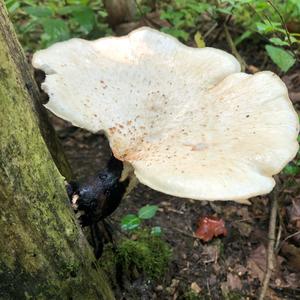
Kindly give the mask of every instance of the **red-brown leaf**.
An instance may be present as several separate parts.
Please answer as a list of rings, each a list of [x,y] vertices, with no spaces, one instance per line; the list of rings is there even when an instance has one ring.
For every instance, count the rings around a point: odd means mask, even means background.
[[[197,230],[195,232],[195,236],[206,242],[211,240],[215,237],[222,235],[226,236],[227,234],[227,229],[226,229],[224,220],[212,216],[210,217],[203,217],[199,219],[198,224]]]

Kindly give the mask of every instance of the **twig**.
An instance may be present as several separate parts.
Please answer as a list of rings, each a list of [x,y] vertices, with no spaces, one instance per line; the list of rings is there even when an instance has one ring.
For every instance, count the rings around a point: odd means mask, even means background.
[[[212,26],[203,36],[203,38],[205,38],[209,36],[211,32],[213,32],[216,28],[218,25],[218,24],[216,21]]]
[[[291,234],[284,239],[277,247],[276,249],[278,253],[279,252],[282,246],[286,241],[295,236],[300,235],[300,231],[298,231],[296,232],[292,234]]]
[[[211,44],[213,44],[217,41],[218,41],[219,38],[223,31],[224,26],[229,24],[231,20],[232,16],[233,15],[227,15],[227,17],[223,20],[222,24],[218,25],[219,27],[219,31],[213,39]]]
[[[171,207],[168,207],[164,209],[167,210],[169,212],[171,212],[179,214],[184,215],[184,212],[183,212],[179,210],[177,210]]]
[[[173,227],[173,229],[188,237],[197,238],[195,236],[185,231],[178,229],[180,228]]]
[[[282,234],[282,225],[279,223],[277,235],[276,242],[274,248],[274,249],[277,255],[277,250],[280,244],[280,242]],[[279,216],[279,213],[278,214]]]
[[[271,0],[267,0],[267,1],[270,5],[275,11],[278,15],[281,21],[281,24],[285,31],[285,33],[288,39],[289,46],[291,51],[294,56],[294,57],[297,61],[299,60],[298,56],[295,52],[293,48],[292,42],[290,36],[290,34],[287,28],[286,23],[281,13]]]
[[[134,0],[136,6],[141,16],[141,18],[147,20],[152,26],[156,28],[158,27],[156,23],[151,20],[152,19],[148,17],[146,13],[144,13],[140,5],[137,0]]]
[[[271,210],[269,224],[268,240],[269,240],[268,244],[267,255],[267,267],[261,290],[258,298],[259,300],[263,300],[265,297],[268,287],[271,276],[275,268],[275,262],[274,249],[276,238],[276,221],[277,217],[278,197],[278,189],[276,189],[271,193],[270,197],[271,203]]]
[[[237,59],[241,65],[241,69],[243,73],[244,72],[247,66],[246,62],[245,61],[241,56],[238,51],[233,41],[230,33],[228,29],[227,25],[224,25],[225,34],[227,43],[230,48],[232,53]]]
[[[212,299],[212,297],[209,283],[208,279],[206,279],[207,293],[208,295],[210,300]],[[205,264],[205,273],[207,273],[207,269]]]

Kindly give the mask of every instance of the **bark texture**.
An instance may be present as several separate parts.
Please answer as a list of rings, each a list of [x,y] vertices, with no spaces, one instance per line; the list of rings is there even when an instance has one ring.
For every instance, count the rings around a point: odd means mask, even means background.
[[[64,186],[64,179],[57,168],[53,161],[53,156],[65,174],[69,172],[63,156],[59,154],[59,149],[56,142],[52,143],[52,157],[50,153],[42,136],[53,137],[51,127],[48,126],[38,102],[38,91],[31,74],[23,53],[7,16],[3,1],[0,0],[0,229],[0,299],[103,299],[107,300],[115,299],[102,273],[97,267],[91,250],[75,220],[69,206]]]
[[[16,36],[12,26],[4,9],[4,5],[3,0],[0,0],[1,9],[0,16],[0,31],[1,37],[5,42],[5,44],[8,49],[12,61],[19,73],[20,80],[22,80],[23,87],[26,89],[30,96],[31,100],[32,109],[35,113],[40,130],[54,161],[62,174],[68,179],[71,178],[71,170],[57,137],[53,128],[49,123],[47,113],[45,109],[41,104],[40,99],[42,99],[41,95],[33,76],[32,69],[28,64],[25,56]],[[1,45],[0,51],[2,51],[2,47]]]
[[[132,22],[136,14],[136,4],[135,0],[104,0],[104,5],[108,14],[108,21],[110,25],[114,27],[119,24],[125,22]]]

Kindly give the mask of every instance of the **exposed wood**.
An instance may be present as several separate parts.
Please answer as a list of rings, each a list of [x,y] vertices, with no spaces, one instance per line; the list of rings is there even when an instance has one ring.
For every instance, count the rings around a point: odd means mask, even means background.
[[[52,157],[41,134],[48,139],[53,136],[53,131],[47,124],[44,113],[38,101],[39,96],[29,68],[7,15],[3,0],[0,0],[0,139],[0,243],[0,299],[103,299],[107,300],[115,299],[101,271],[97,268],[92,252],[81,231],[74,219],[74,215],[69,207],[64,185],[64,179],[53,161],[53,156],[58,155],[55,159],[63,172],[68,172],[67,167],[56,143],[51,144]]]

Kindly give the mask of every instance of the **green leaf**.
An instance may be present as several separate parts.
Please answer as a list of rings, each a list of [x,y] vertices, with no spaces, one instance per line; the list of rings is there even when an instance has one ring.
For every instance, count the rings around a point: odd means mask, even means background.
[[[41,24],[42,24],[44,30],[44,34],[42,36],[43,41],[46,42],[46,46],[48,46],[53,43],[58,41],[62,41],[67,39],[71,36],[70,35],[69,29],[67,25],[63,20],[59,19],[47,19],[49,18],[41,20]]]
[[[161,236],[162,231],[160,226],[154,226],[156,227],[152,227],[151,230],[151,234],[155,236]]]
[[[225,14],[230,14],[228,15],[232,14],[232,8],[230,5],[229,7],[219,8],[216,9],[217,12]]]
[[[124,230],[132,230],[138,228],[140,225],[140,221],[139,217],[133,214],[129,214],[122,218],[121,223],[121,228]]]
[[[21,5],[22,4],[18,1],[5,1],[6,6],[10,14],[13,14]]]
[[[252,35],[252,32],[250,30],[246,30],[244,33],[237,38],[235,39],[234,44],[237,46],[238,45],[242,42],[248,38]]]
[[[295,176],[299,174],[300,172],[300,168],[299,166],[291,165],[293,164],[288,164],[283,170],[283,171],[285,174]]]
[[[45,17],[49,17],[52,16],[53,12],[49,7],[43,6],[34,6],[30,7],[26,7],[25,6],[24,11],[31,16],[41,18]]]
[[[138,211],[138,217],[141,219],[150,219],[155,216],[157,209],[158,211],[158,206],[156,205],[147,205],[143,207]]]
[[[280,46],[285,46],[289,45],[289,43],[279,38],[270,38],[269,41],[275,45]]]
[[[300,36],[300,34],[290,34],[290,39],[292,44],[297,43],[299,43],[300,41],[296,39],[293,35],[298,36],[296,35]]]
[[[272,60],[281,70],[285,72],[287,71],[295,64],[296,60],[290,52],[278,47],[275,47],[270,45],[266,45],[265,47],[267,52],[269,56]]]
[[[84,33],[87,34],[92,30],[95,24],[95,18],[93,10],[91,8],[82,6],[79,10],[73,12],[72,14],[75,20],[77,21],[81,28]]]
[[[171,35],[172,35],[177,38],[181,38],[182,40],[187,41],[189,37],[189,34],[183,30],[178,29],[174,28],[163,27],[162,29],[161,27],[161,31],[162,31]]]
[[[194,11],[200,14],[201,14],[206,11],[210,8],[214,7],[210,4],[206,3],[190,3],[186,2],[188,3],[186,4],[188,8],[190,8]]]
[[[277,22],[267,22],[269,23],[255,22],[257,30],[261,33],[268,33],[276,31],[280,31],[283,30],[279,27],[281,27],[281,24]]]
[[[94,12],[90,7],[82,5],[68,5],[70,6],[65,6],[59,9],[58,12],[61,15],[72,15],[74,20],[79,24],[82,31],[86,34],[88,34],[93,28],[96,22]]]
[[[198,30],[194,36],[194,40],[198,48],[204,48],[206,45],[204,40],[203,37],[199,31]]]

